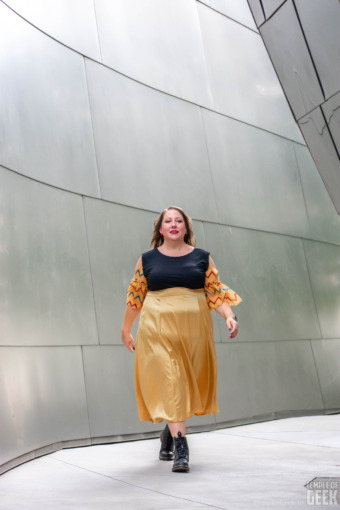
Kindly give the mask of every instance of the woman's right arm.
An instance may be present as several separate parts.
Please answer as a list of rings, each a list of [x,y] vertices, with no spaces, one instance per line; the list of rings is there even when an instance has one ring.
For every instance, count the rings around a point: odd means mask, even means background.
[[[131,329],[133,324],[137,318],[141,310],[142,309],[135,309],[127,305],[126,308],[123,322],[121,330],[121,338],[123,343],[129,351],[133,352],[135,348],[134,340],[131,334]],[[140,257],[136,265],[135,270],[136,272],[142,265],[142,258]]]

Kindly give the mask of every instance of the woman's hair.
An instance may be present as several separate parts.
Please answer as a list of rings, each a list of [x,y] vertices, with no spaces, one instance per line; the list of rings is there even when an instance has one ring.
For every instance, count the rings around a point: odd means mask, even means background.
[[[161,226],[165,213],[170,210],[177,210],[182,216],[184,220],[186,226],[187,232],[184,237],[185,243],[191,246],[196,247],[196,242],[194,236],[192,225],[192,220],[185,212],[182,208],[176,206],[172,206],[163,210],[154,223],[154,229],[152,237],[150,246],[154,249],[162,245],[164,241],[163,236],[159,233]]]

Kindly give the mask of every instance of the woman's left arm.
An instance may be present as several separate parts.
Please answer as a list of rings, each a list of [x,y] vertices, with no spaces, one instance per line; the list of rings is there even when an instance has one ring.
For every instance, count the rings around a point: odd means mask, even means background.
[[[215,308],[215,311],[222,317],[226,320],[226,324],[229,330],[230,334],[230,338],[234,338],[237,336],[238,332],[238,324],[235,318],[234,319],[235,316],[229,304],[225,301],[221,304],[221,305]],[[209,256],[209,265],[213,267],[216,267],[214,262],[212,258]]]

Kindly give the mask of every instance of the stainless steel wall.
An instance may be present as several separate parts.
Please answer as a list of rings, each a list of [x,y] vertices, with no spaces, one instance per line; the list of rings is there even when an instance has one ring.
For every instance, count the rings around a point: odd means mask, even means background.
[[[296,124],[245,1],[215,0],[200,2],[193,0],[93,0],[9,0],[0,3],[0,333],[0,462],[2,472],[33,457],[63,447],[154,435],[160,426],[138,421],[134,394],[133,357],[120,343],[120,327],[125,305],[125,293],[139,255],[148,248],[154,219],[158,211],[171,204],[182,205],[193,217],[198,246],[209,249],[225,282],[239,291],[245,301],[237,310],[241,326],[239,338],[231,342],[221,319],[214,315],[215,337],[219,363],[219,416],[195,417],[189,421],[189,427],[210,428],[285,415],[336,411],[340,406],[339,356],[340,352],[340,220]]]
[[[338,212],[340,215],[340,75],[339,64],[340,42],[339,32],[340,18],[340,4],[338,0],[248,0],[255,19],[281,82],[295,118],[298,122],[323,180]]]

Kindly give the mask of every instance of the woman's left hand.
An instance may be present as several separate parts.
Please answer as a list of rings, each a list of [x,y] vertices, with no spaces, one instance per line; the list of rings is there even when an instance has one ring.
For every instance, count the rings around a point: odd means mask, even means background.
[[[230,338],[234,338],[237,336],[238,332],[238,324],[236,320],[231,317],[229,317],[226,319],[226,323],[230,333]]]

